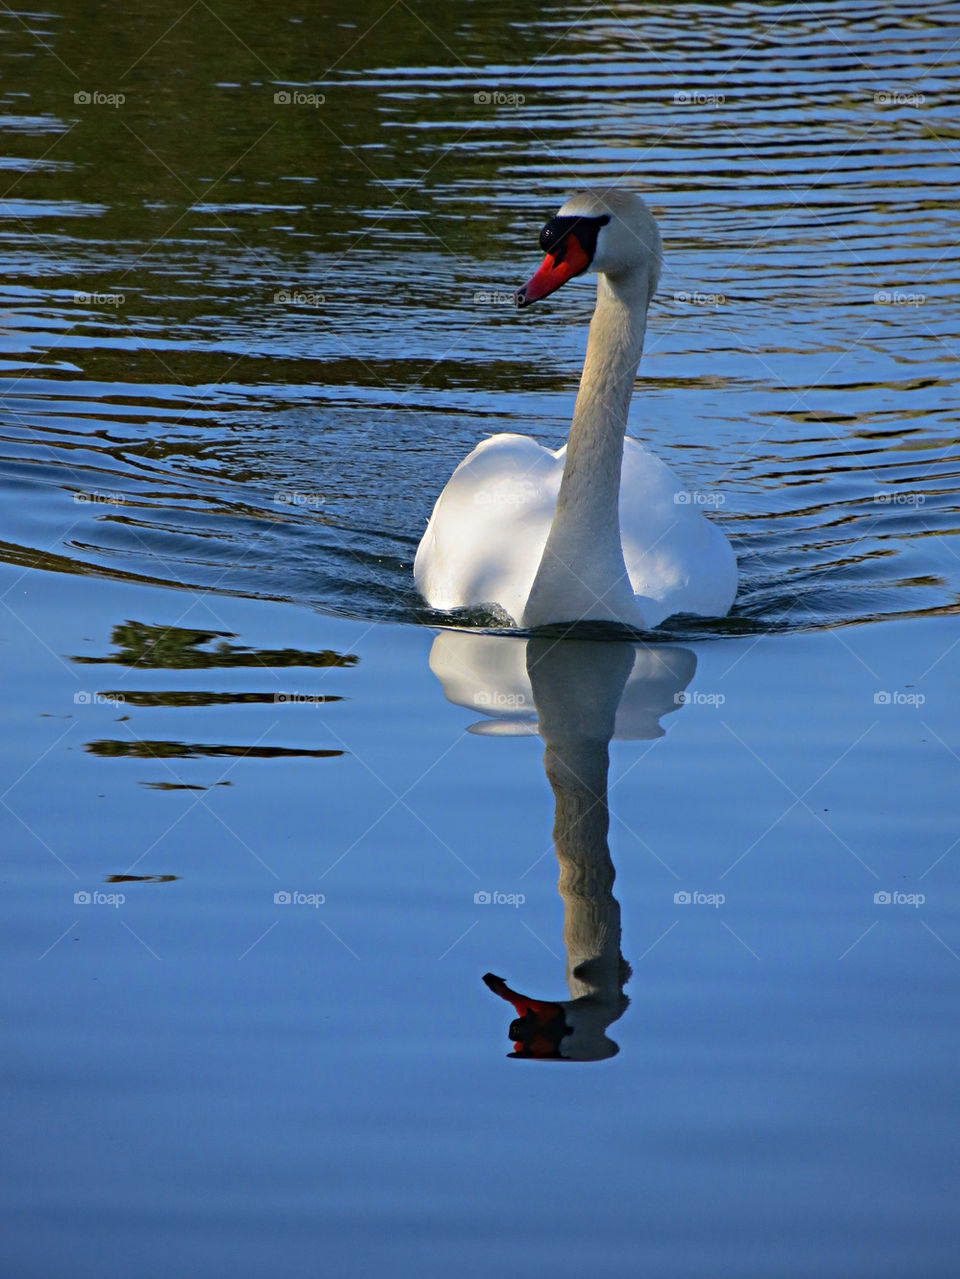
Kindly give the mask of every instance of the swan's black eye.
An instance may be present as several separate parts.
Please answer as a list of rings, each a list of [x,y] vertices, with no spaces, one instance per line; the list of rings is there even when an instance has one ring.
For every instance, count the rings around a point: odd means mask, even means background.
[[[540,234],[540,245],[545,252],[554,255],[556,262],[562,261],[566,251],[566,238],[573,232],[590,261],[593,257],[596,250],[597,238],[601,227],[610,222],[610,215],[605,214],[595,217],[557,216],[550,220],[543,228]]]

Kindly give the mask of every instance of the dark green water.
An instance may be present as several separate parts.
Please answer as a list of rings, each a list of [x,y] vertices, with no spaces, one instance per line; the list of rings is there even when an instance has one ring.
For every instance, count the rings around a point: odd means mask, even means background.
[[[960,993],[957,785],[957,117],[960,11],[954,4],[395,5],[55,4],[0,14],[0,659],[3,663],[0,818],[5,1110],[3,1274],[22,1279],[96,1276],[528,1273],[806,1279],[947,1279],[956,1273],[957,998]],[[569,423],[593,293],[582,281],[522,316],[507,299],[539,259],[538,228],[572,189],[607,179],[635,185],[658,215],[667,253],[630,423],[693,489],[723,495],[715,516],[735,543],[743,582],[731,620],[665,630],[666,647],[557,645],[437,631],[411,584],[411,560],[436,493],[483,433],[521,430],[556,448]],[[591,1064],[506,1060],[512,1011],[480,982],[490,971],[538,1000],[575,1002],[589,976],[591,1028],[566,1033]]]
[[[407,621],[424,617],[408,572],[430,506],[452,469],[485,431],[522,430],[556,446],[564,439],[582,356],[592,291],[582,282],[536,313],[516,316],[508,297],[538,259],[536,232],[567,192],[590,181],[625,180],[644,192],[662,223],[667,257],[631,421],[691,486],[716,493],[743,570],[737,624],[755,632],[946,609],[956,603],[956,217],[955,20],[951,7],[726,6],[498,7],[395,4],[356,13],[355,6],[195,5],[183,14],[79,4],[4,22],[5,191],[2,198],[2,474],[16,512],[3,532],[11,561],[59,555],[56,567],[301,601],[350,616]]]

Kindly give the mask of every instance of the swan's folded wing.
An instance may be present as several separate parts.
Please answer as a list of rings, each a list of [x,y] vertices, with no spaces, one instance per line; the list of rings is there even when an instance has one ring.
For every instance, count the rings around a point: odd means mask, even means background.
[[[625,442],[621,487],[620,514],[624,559],[633,588],[639,598],[648,625],[654,626],[675,613],[694,613],[706,616],[725,616],[733,603],[737,584],[736,562],[731,546],[720,528],[703,514],[705,509],[712,509],[713,494],[692,491],[658,458],[637,441],[628,437]]]
[[[414,574],[417,587],[431,606],[444,611],[458,608],[497,605],[516,621],[521,615],[543,552],[554,509],[564,462],[556,455],[524,435],[502,434],[486,439],[459,465],[439,497],[416,555]]]

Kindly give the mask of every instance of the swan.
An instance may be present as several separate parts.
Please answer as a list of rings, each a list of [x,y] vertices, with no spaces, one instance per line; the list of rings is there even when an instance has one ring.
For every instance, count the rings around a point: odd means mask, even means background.
[[[641,197],[620,187],[584,190],[567,200],[539,234],[547,257],[515,297],[518,308],[525,308],[589,269],[598,274],[596,307],[590,324],[586,356],[567,444],[554,452],[519,434],[496,434],[482,441],[455,471],[438,498],[413,562],[415,585],[432,609],[445,611],[482,606],[525,628],[584,620],[620,623],[638,629],[651,629],[676,613],[724,616],[733,604],[737,585],[737,562],[726,536],[707,519],[680,479],[639,441],[625,437],[628,411],[643,344],[648,308],[659,278],[662,245],[656,222]]]

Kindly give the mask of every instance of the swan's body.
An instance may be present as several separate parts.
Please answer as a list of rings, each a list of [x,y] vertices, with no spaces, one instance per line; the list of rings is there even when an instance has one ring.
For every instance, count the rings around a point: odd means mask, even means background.
[[[536,622],[527,608],[554,519],[567,450],[566,446],[554,452],[521,435],[496,435],[484,441],[460,464],[439,498],[419,549],[415,568],[419,588],[433,607],[447,611],[463,607],[496,604],[511,618],[526,625],[597,618],[639,627],[653,627],[677,612],[721,616],[728,611],[735,591],[736,569],[726,537],[691,504],[674,500],[687,495],[669,468],[633,438],[624,439],[618,536],[619,561],[590,563],[592,544],[589,529],[583,528],[582,555],[568,555],[568,561],[586,560],[587,567],[569,575],[551,608],[549,601]]]
[[[597,300],[568,445],[554,453],[519,435],[497,435],[482,442],[459,466],[438,499],[417,553],[413,575],[428,604],[443,611],[478,606],[499,608],[520,626],[599,619],[647,629],[676,613],[725,614],[734,600],[737,578],[736,561],[725,535],[705,518],[683,483],[637,440],[625,439],[628,408],[643,344],[647,310],[659,276],[661,243],[655,223],[639,196],[617,189],[582,193],[566,203],[540,236],[549,256],[518,296],[520,306],[539,299],[591,265],[599,272]]]

